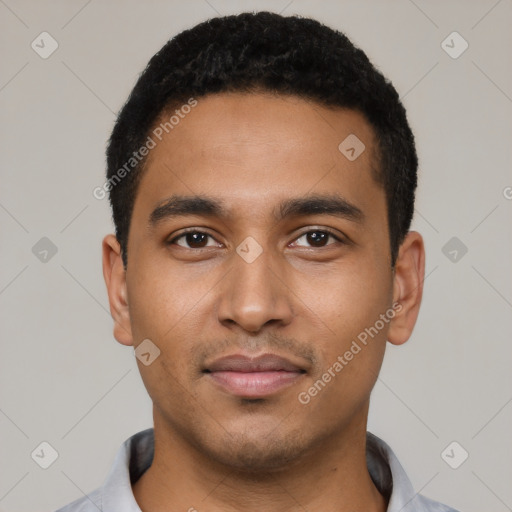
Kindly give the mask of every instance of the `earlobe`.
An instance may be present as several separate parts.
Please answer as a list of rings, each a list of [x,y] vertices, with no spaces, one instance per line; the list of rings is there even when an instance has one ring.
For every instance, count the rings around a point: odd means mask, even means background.
[[[120,245],[115,236],[111,234],[103,238],[102,249],[102,253],[103,273],[107,289],[111,314],[114,321],[114,336],[118,342],[124,345],[133,345],[129,312],[126,281],[126,273],[122,259]]]
[[[405,343],[410,337],[418,316],[422,297],[425,266],[425,253],[423,239],[419,233],[411,231],[406,236],[400,248],[395,266],[393,288],[393,304],[398,304],[402,307],[394,308],[396,313],[390,324],[387,338],[389,342],[398,345]]]

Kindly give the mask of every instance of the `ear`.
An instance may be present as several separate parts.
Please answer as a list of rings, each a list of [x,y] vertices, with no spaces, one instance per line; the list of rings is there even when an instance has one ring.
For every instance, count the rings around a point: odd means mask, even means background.
[[[111,314],[114,321],[114,336],[118,342],[124,345],[133,345],[127,296],[126,273],[122,259],[120,245],[115,236],[111,234],[103,238],[102,249],[102,253],[103,273],[108,293]]]
[[[425,254],[423,238],[419,233],[411,231],[406,236],[400,247],[395,266],[393,282],[393,304],[399,305],[394,308],[396,314],[391,321],[388,333],[388,341],[393,344],[398,345],[405,343],[410,337],[418,316],[422,297],[425,267]]]

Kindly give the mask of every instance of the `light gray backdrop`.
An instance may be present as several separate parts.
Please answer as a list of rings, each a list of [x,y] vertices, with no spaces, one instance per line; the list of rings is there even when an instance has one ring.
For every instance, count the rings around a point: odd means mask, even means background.
[[[92,190],[103,183],[105,143],[117,113],[149,58],[174,34],[207,18],[247,10],[264,10],[312,16],[346,33],[394,83],[403,98],[417,141],[420,163],[420,183],[414,227],[427,239],[427,276],[422,311],[412,339],[402,347],[389,347],[380,379],[373,394],[370,429],[393,446],[418,491],[468,512],[512,511],[512,460],[511,287],[512,209],[511,141],[512,83],[512,0],[435,1],[413,0],[380,1],[314,0],[245,1],[211,0],[137,2],[88,0],[64,1],[0,0],[1,75],[0,100],[2,107],[0,217],[2,240],[0,274],[1,340],[0,377],[0,510],[13,512],[51,510],[94,489],[103,481],[120,444],[133,433],[151,426],[151,404],[138,373],[132,349],[114,342],[100,263],[101,236],[112,229],[107,201],[94,199]]]

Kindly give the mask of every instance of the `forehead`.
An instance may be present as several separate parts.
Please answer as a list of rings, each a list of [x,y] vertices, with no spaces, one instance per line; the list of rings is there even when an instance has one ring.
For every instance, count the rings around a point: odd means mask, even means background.
[[[172,194],[197,195],[209,195],[226,198],[226,205],[240,208],[254,206],[257,200],[270,204],[288,197],[318,193],[335,192],[356,202],[360,208],[375,206],[376,197],[384,193],[372,177],[375,172],[375,138],[372,128],[363,115],[350,109],[328,108],[311,101],[292,96],[273,95],[265,93],[223,93],[197,98],[197,106],[162,114],[150,135],[156,144],[148,155],[136,202],[150,208]]]

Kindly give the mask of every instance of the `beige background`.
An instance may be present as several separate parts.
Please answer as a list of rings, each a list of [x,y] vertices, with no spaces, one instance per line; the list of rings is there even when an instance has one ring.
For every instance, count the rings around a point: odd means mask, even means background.
[[[389,347],[381,377],[375,388],[369,428],[392,445],[418,491],[467,512],[512,510],[512,388],[510,327],[512,306],[511,259],[511,188],[512,62],[512,0],[432,1],[416,0],[376,1],[237,1],[207,0],[149,2],[102,0],[50,1],[0,0],[1,75],[0,84],[2,161],[0,199],[1,246],[0,285],[0,510],[16,512],[52,510],[96,488],[104,479],[119,445],[132,434],[151,425],[151,405],[138,373],[132,350],[114,342],[100,265],[100,240],[111,228],[107,201],[94,199],[92,190],[103,183],[105,143],[117,112],[149,58],[174,34],[216,14],[265,9],[291,14],[310,15],[346,33],[394,83],[404,100],[417,141],[421,171],[415,226],[425,236],[428,253],[424,303],[413,338],[404,347]],[[55,448],[60,456],[46,471],[39,467],[29,455],[45,440]],[[42,59],[30,46],[42,31],[48,31],[60,46],[48,59]],[[454,440],[470,455],[458,469],[449,468],[440,454]],[[455,30],[469,43],[469,48],[455,60],[440,45]],[[58,252],[43,263],[31,250],[42,237],[50,238]],[[455,236],[469,249],[454,263],[441,250]],[[452,460],[462,455],[457,447]]]

